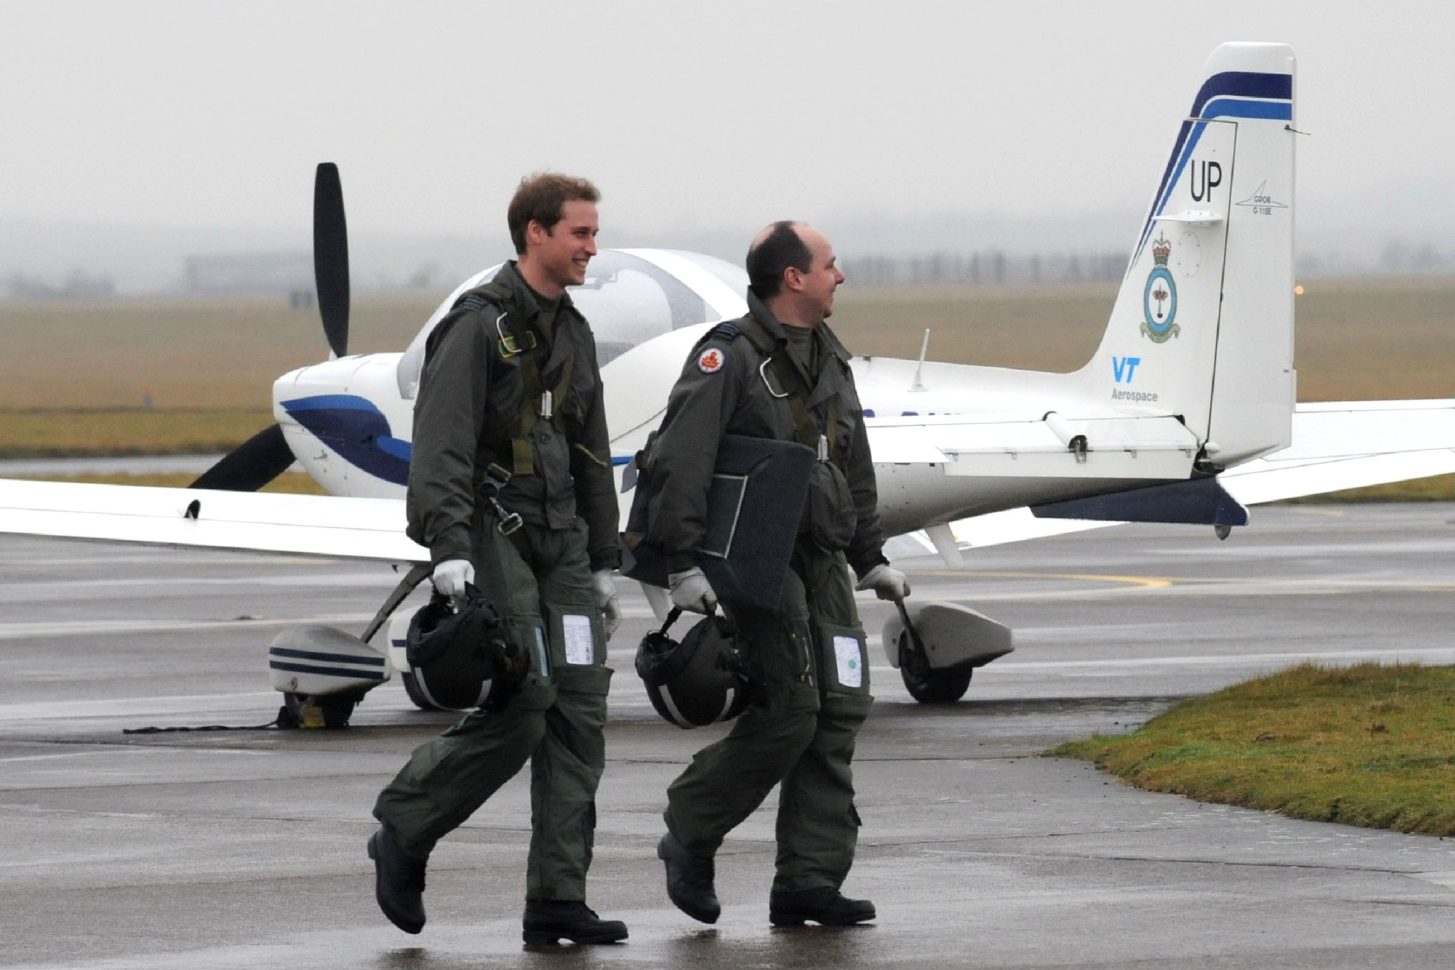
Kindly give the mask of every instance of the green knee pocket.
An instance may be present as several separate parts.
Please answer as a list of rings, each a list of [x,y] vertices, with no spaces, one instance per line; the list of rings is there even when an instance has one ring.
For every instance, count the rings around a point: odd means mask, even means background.
[[[546,622],[549,630],[550,658],[554,670],[558,673],[565,670],[598,667],[604,664],[606,636],[599,610],[578,606],[559,607],[545,603]]]
[[[866,636],[861,628],[818,622],[813,624],[818,656],[821,688],[826,695],[870,696],[870,680]]]

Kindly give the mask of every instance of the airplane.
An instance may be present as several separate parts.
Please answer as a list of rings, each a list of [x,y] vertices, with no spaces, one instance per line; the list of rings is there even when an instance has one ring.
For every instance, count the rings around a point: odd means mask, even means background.
[[[857,356],[852,363],[874,458],[885,533],[958,569],[966,549],[1127,522],[1172,522],[1211,526],[1220,539],[1249,522],[1249,505],[1327,491],[1455,472],[1455,399],[1297,404],[1294,350],[1295,60],[1291,46],[1229,42],[1213,50],[1153,191],[1099,347],[1079,370],[1057,373],[927,361]],[[393,616],[384,658],[367,643],[428,571],[428,553],[402,534],[412,409],[428,334],[463,292],[494,276],[496,265],[466,280],[440,304],[402,353],[347,355],[348,265],[342,197],[336,168],[322,165],[315,187],[315,262],[319,306],[332,358],[285,374],[273,384],[275,423],[220,461],[188,490],[0,480],[0,532],[374,559],[412,566],[361,636],[315,631],[318,654],[349,653],[360,661],[273,680],[294,706],[321,705],[343,720],[364,692],[398,671],[413,702],[432,707],[412,681],[402,650],[410,612]],[[673,249],[607,249],[592,260],[587,281],[571,292],[596,334],[624,520],[635,483],[630,461],[662,417],[670,387],[695,343],[717,322],[746,313],[744,271],[718,258]],[[919,637],[908,615],[886,622],[883,648],[916,701],[949,702],[963,697],[975,668],[1011,650],[1010,630],[967,609],[949,628],[931,604],[919,608]],[[250,494],[296,461],[329,496]],[[655,610],[665,613],[663,592],[647,588]]]

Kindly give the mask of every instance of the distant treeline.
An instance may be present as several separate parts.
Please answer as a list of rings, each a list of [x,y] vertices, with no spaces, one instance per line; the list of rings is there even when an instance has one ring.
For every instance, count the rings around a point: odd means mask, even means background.
[[[1127,268],[1127,253],[1119,251],[1013,254],[993,249],[970,253],[941,252],[908,256],[873,254],[845,255],[841,263],[851,282],[861,286],[964,284],[1065,283],[1121,280]],[[1375,262],[1353,260],[1335,252],[1308,252],[1297,255],[1297,272],[1300,277],[1334,277],[1372,273],[1397,276],[1440,275],[1455,272],[1455,254],[1442,251],[1430,243],[1407,243],[1394,240],[1384,246]]]
[[[926,284],[1060,283],[1121,280],[1126,268],[1126,253],[1106,252],[1010,254],[999,250],[988,250],[968,254],[944,252],[911,256],[861,255],[843,257],[843,270],[852,283],[861,286],[884,286]]]

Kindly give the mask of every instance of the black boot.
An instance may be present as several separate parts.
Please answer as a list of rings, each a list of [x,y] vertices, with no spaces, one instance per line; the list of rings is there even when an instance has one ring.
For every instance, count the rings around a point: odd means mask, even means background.
[[[845,926],[876,919],[876,911],[871,901],[845,898],[835,887],[825,886],[803,890],[787,891],[774,891],[770,893],[770,922],[775,926],[795,926],[811,921],[827,926]]]
[[[659,842],[656,855],[665,862],[667,890],[670,900],[683,912],[695,919],[708,924],[715,923],[719,917],[721,908],[714,890],[714,859],[691,855],[669,831]]]
[[[628,932],[624,922],[617,920],[602,920],[581,901],[527,900],[523,918],[523,940],[528,945],[555,945],[562,937],[576,944],[596,944],[613,943],[627,938]]]
[[[385,828],[381,828],[368,839],[367,849],[369,858],[374,860],[376,873],[376,899],[385,916],[400,929],[408,933],[417,934],[422,930],[426,920],[422,899],[425,882],[426,863],[407,856]]]

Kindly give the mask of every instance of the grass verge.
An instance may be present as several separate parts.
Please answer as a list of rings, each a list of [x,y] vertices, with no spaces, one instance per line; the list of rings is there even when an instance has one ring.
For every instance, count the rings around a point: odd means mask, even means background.
[[[126,473],[62,476],[19,476],[25,479],[66,482],[111,484],[184,488],[197,476],[183,473],[136,474]],[[285,472],[259,491],[270,493],[323,495],[328,494],[305,472]]]
[[[0,411],[0,459],[189,454],[206,454],[226,452],[275,422],[270,409],[211,408],[122,408],[46,408]]]
[[[1340,669],[1306,664],[1179,704],[1132,733],[1065,743],[1045,754],[1086,759],[1138,788],[1279,813],[1289,817],[1440,836],[1455,835],[1455,667],[1369,664]]]

